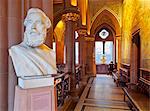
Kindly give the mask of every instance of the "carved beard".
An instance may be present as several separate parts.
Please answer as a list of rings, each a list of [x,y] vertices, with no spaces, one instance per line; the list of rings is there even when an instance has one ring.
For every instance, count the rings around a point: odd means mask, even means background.
[[[33,30],[29,31],[25,31],[24,36],[24,40],[25,44],[26,44],[31,47],[36,47],[41,45],[45,42],[46,36],[46,32],[44,31],[40,33],[41,32],[37,32]]]

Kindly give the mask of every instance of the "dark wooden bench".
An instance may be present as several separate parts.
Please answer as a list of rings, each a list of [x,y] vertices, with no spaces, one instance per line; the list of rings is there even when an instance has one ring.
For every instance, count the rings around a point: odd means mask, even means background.
[[[113,71],[112,74],[112,79],[113,77],[115,84],[116,82],[117,88],[119,86],[119,82],[118,71]]]
[[[124,92],[124,101],[126,101],[126,95],[128,97],[129,103],[130,103],[132,107],[130,108],[134,111],[150,111],[150,100],[148,96],[144,95],[144,94],[139,92],[139,91],[131,89],[124,87],[122,88]]]
[[[140,91],[140,92],[144,93],[149,96],[150,96],[150,69],[142,68],[140,68],[140,77],[138,81],[139,85],[138,86],[140,87],[138,87]]]
[[[122,63],[121,62],[121,67],[119,68],[120,74],[120,84],[121,86],[125,86],[127,85],[125,84],[130,82],[130,64]]]

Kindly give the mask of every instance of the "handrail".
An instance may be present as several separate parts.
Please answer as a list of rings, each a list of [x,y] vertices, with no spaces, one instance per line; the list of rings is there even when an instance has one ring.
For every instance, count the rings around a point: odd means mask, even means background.
[[[128,69],[120,67],[121,70],[127,73],[128,73]]]
[[[68,74],[69,74],[69,72],[66,72],[62,73],[52,74],[52,78],[53,77],[56,79],[64,76]]]
[[[130,64],[126,63],[120,63],[123,65],[130,67]]]
[[[81,79],[81,67],[83,66],[79,65],[77,66],[76,67],[76,73],[75,71],[76,79],[76,84],[79,84],[79,82]]]
[[[141,77],[140,78],[139,80],[146,84],[150,86],[150,81],[147,80]]]
[[[138,68],[141,70],[148,72],[150,72],[150,69],[144,68]]]
[[[139,106],[134,100],[130,94],[129,93],[127,89],[126,88],[122,88],[124,92],[124,96],[125,96],[126,95],[130,101],[130,103],[131,101],[133,106],[134,104],[134,106],[138,111],[142,111],[142,110]],[[124,97],[124,101],[125,101],[125,97]]]

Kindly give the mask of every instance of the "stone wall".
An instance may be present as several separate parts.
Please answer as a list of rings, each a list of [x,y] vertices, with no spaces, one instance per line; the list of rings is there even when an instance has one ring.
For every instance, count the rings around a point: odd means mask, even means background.
[[[123,16],[122,21],[123,25],[122,30],[122,62],[126,63],[130,63],[131,46],[131,42],[132,34],[138,29],[140,29],[141,53],[141,66],[139,67],[149,68],[150,70],[150,41],[150,36],[149,38],[150,32],[150,12],[150,1],[148,0],[142,1],[144,0],[124,0],[123,5]]]

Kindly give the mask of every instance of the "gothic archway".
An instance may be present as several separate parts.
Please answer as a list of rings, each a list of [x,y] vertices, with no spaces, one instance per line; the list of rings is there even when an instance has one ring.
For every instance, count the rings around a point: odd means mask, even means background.
[[[93,18],[92,17],[91,33],[93,35],[95,35],[95,39],[97,37],[97,33],[103,28],[104,28],[108,29],[111,33],[113,40],[112,39],[113,43],[113,60],[115,64],[116,62],[116,55],[118,55],[120,54],[116,54],[116,48],[117,47],[118,49],[118,46],[116,46],[116,36],[117,37],[119,36],[120,38],[121,32],[121,27],[120,29],[121,24],[118,18],[117,14],[116,14],[110,9],[106,7],[103,8],[97,12]],[[118,62],[117,60],[118,64],[120,64],[120,58],[117,58]],[[107,39],[105,40],[101,40],[103,41],[107,41]],[[110,41],[109,38],[108,41]],[[119,52],[117,52],[117,53],[121,53]],[[94,48],[95,50],[95,45]],[[105,72],[107,72],[106,70]]]

